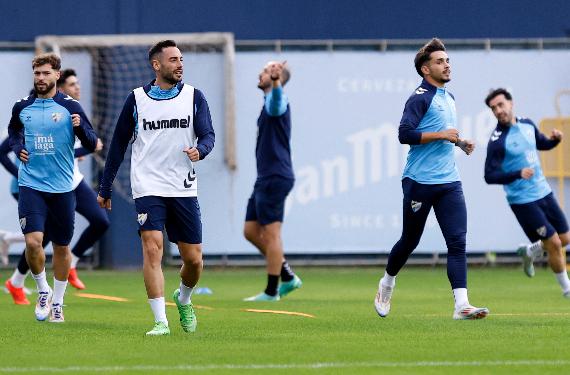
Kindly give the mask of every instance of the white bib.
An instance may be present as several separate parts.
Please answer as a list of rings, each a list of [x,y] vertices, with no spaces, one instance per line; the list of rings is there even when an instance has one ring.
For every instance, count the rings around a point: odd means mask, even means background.
[[[149,97],[142,87],[134,89],[137,115],[137,137],[132,146],[131,171],[131,183],[133,198],[139,198],[145,196],[180,197],[192,197],[197,196],[197,179],[191,162],[183,149],[194,147],[196,139],[193,126],[194,118],[194,87],[184,84],[178,95],[172,99],[157,100]]]

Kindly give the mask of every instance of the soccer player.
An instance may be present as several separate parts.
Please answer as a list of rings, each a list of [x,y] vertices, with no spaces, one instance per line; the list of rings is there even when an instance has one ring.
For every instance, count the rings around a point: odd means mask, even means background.
[[[565,297],[570,298],[570,281],[567,274],[564,249],[569,242],[569,229],[567,221],[542,171],[537,150],[549,150],[557,146],[564,136],[559,130],[553,129],[549,138],[542,134],[531,120],[514,116],[512,96],[505,88],[499,88],[491,91],[485,100],[486,105],[490,108],[499,122],[489,140],[485,165],[485,181],[489,184],[502,184],[505,191],[507,200],[514,214],[526,235],[532,243],[521,247],[517,250],[523,261],[525,275],[534,277],[533,260],[546,250],[550,267],[554,273]]]
[[[74,153],[73,188],[76,198],[76,211],[87,219],[89,224],[72,249],[70,270],[68,280],[71,285],[77,289],[85,289],[85,285],[78,277],[76,267],[79,260],[89,248],[93,246],[95,242],[99,240],[109,226],[109,221],[106,211],[97,204],[96,195],[93,189],[88,185],[79,169],[78,161],[90,152],[76,140]],[[29,270],[24,251],[12,276],[5,282],[5,286],[12,296],[15,304],[29,304],[23,289],[25,280]],[[64,69],[61,73],[57,83],[58,90],[76,100],[80,100],[80,88],[75,71],[71,69]],[[11,188],[12,194],[17,201],[18,192],[17,177],[18,167],[8,157],[9,149],[7,139],[0,146],[0,162],[16,178]],[[44,234],[44,241],[42,245],[44,249],[49,243],[49,234]],[[98,138],[95,152],[101,151],[103,144]]]
[[[70,269],[70,254],[69,243],[73,235],[74,223],[75,196],[73,192],[73,165],[75,136],[79,138],[84,147],[93,151],[97,143],[97,138],[83,110],[77,101],[57,91],[56,82],[60,75],[61,60],[57,55],[50,53],[36,56],[32,62],[34,78],[34,93],[20,100],[14,105],[8,129],[10,147],[21,161],[18,172],[19,197],[18,204],[20,223],[26,242],[26,259],[38,288],[38,297],[35,310],[36,320],[43,321],[49,316],[50,322],[64,322],[63,301]],[[53,244],[54,290],[48,286],[45,271],[45,255],[42,243],[44,239],[44,231],[48,231]]]
[[[248,201],[244,229],[244,236],[250,242],[265,256],[267,268],[267,285],[264,291],[258,294],[243,300],[248,301],[277,301],[302,285],[301,279],[294,274],[284,257],[283,245],[281,237],[281,228],[284,216],[285,199],[294,185],[294,173],[292,168],[290,143],[291,133],[291,112],[287,97],[283,92],[283,87],[290,79],[290,72],[286,63],[272,62],[267,63],[259,75],[258,88],[264,92],[264,104],[257,122],[258,129],[256,147],[257,177],[252,194]],[[279,286],[279,277],[282,281]]]
[[[148,58],[156,78],[148,84],[132,91],[127,98],[117,123],[107,158],[98,198],[100,206],[111,209],[111,192],[112,184],[130,141],[133,138],[131,164],[131,186],[136,208],[143,250],[143,273],[148,299],[154,316],[155,326],[146,334],[150,336],[170,334],[165,310],[164,289],[164,278],[161,267],[163,251],[163,238],[162,231],[165,227],[169,241],[177,244],[183,263],[180,273],[181,279],[179,288],[174,291],[173,299],[178,308],[182,329],[186,332],[195,332],[197,322],[191,299],[192,292],[199,279],[203,267],[201,246],[202,238],[201,216],[197,196],[197,178],[193,163],[205,158],[214,147],[215,137],[208,105],[202,91],[182,82],[183,70],[183,57],[174,40],[165,40],[157,43],[149,49]]]
[[[422,83],[407,100],[399,128],[399,141],[403,144],[409,144],[410,148],[402,179],[403,195],[403,228],[401,237],[391,250],[384,276],[381,278],[375,300],[375,308],[380,317],[386,317],[390,310],[396,276],[420,241],[428,215],[433,207],[448,249],[447,264],[447,273],[455,301],[453,320],[484,318],[489,312],[487,308],[478,308],[470,305],[467,292],[466,234],[467,226],[466,207],[460,179],[454,156],[454,146],[459,146],[468,156],[474,149],[474,142],[460,139],[456,128],[457,122],[454,97],[450,94],[445,85],[451,78],[451,67],[445,47],[439,39],[434,38],[418,51],[414,60],[416,71],[423,79]]]

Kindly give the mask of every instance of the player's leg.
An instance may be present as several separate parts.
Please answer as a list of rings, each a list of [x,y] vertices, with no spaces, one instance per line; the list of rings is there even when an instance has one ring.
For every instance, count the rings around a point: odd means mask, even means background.
[[[135,204],[138,217],[137,219],[141,238],[143,254],[143,276],[148,299],[152,311],[154,316],[154,326],[152,330],[145,333],[149,336],[166,335],[170,333],[166,312],[164,294],[164,278],[161,265],[163,253],[163,236],[162,232],[166,218],[166,206],[162,197],[147,196],[135,199]]]
[[[265,256],[266,253],[264,247],[262,235],[262,230],[261,226],[258,221],[258,216],[256,211],[255,188],[259,185],[256,183],[254,191],[249,199],[247,204],[245,221],[244,226],[244,237],[251,243]]]
[[[11,295],[13,299],[15,304],[20,305],[29,305],[30,303],[26,296],[24,290],[24,286],[25,280],[29,271],[29,267],[27,263],[24,250],[20,256],[18,264],[11,277],[5,282],[5,286],[8,291]]]
[[[453,319],[478,319],[486,317],[490,311],[486,308],[478,308],[471,306],[468,299],[467,286],[467,268],[466,249],[467,215],[465,202],[461,182],[453,182],[455,183],[446,184],[441,187],[441,193],[434,202],[434,211],[447,245],[448,252],[447,261],[447,273],[451,286],[455,302]]]
[[[18,206],[20,225],[26,241],[26,260],[36,284],[38,295],[35,309],[36,319],[42,321],[48,317],[53,293],[47,282],[45,270],[45,254],[42,245],[44,234],[44,228],[48,213],[48,207],[43,193],[26,187],[20,187]]]
[[[98,241],[105,232],[109,226],[110,222],[106,211],[97,204],[96,195],[93,189],[83,179],[74,191],[77,203],[76,208],[76,212],[83,216],[89,223],[88,227],[85,229],[72,249],[72,256],[70,273],[69,277],[69,281],[72,286],[78,289],[84,289],[86,285],[78,278],[76,267],[79,260],[84,254],[89,249]]]
[[[270,178],[257,181],[254,191],[255,214],[261,230],[260,236],[261,246],[265,251],[268,279],[266,288],[263,293],[244,299],[248,301],[279,300],[280,296],[284,296],[292,291],[301,287],[302,283],[301,279],[293,273],[284,256],[283,244],[281,236],[281,230],[284,217],[285,200],[292,188],[294,180],[275,176]],[[280,277],[283,282],[281,288],[279,284]],[[251,217],[246,215],[246,219]]]
[[[530,244],[521,244],[517,250],[517,252],[521,257],[523,264],[523,270],[528,277],[533,277],[535,273],[533,262],[542,255],[545,250],[544,240],[550,237],[555,233],[555,229],[549,222],[541,203],[542,200],[522,204],[511,204],[510,207],[521,227],[530,241]]]
[[[386,317],[390,311],[391,305],[391,298],[395,285],[395,280],[397,275],[406,262],[410,255],[417,246],[421,238],[432,204],[432,187],[418,183],[406,177],[402,182],[403,194],[403,214],[402,233],[400,238],[393,247],[389,255],[387,264],[384,275],[380,280],[377,293],[374,302],[377,313],[382,317]]]
[[[166,229],[169,241],[173,243],[177,243],[183,264],[180,271],[181,280],[178,288],[173,292],[173,299],[178,309],[180,318],[180,322],[182,329],[186,332],[192,332],[196,331],[197,321],[191,300],[191,295],[200,278],[203,266],[202,255],[202,228],[200,208],[197,197],[180,197],[178,198],[166,198],[168,211],[167,212]]]
[[[543,241],[546,250],[548,254],[548,258],[550,266],[553,271],[565,297],[570,298],[570,281],[567,274],[566,265],[566,247],[569,241],[569,227],[566,218],[553,194],[551,193],[539,201],[541,209],[544,213],[549,224],[551,224],[556,233],[552,236],[550,241],[548,240]],[[560,245],[559,251],[556,249]]]
[[[71,261],[71,253],[69,245],[73,236],[75,220],[75,208],[76,204],[74,191],[71,192],[51,194],[47,201],[49,212],[48,220],[46,223],[46,231],[49,235],[53,246],[53,260],[54,278],[53,299],[50,314],[50,322],[56,323],[60,323],[64,322],[63,306],[64,306],[64,298],[67,286]]]

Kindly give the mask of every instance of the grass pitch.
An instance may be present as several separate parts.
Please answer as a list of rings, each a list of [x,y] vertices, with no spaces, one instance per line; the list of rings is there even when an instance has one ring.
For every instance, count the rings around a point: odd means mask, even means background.
[[[179,327],[177,309],[168,305],[167,311],[172,333],[166,337],[144,337],[144,333],[152,327],[153,319],[146,298],[141,272],[84,271],[79,274],[87,285],[85,293],[125,298],[126,302],[79,297],[70,286],[65,301],[65,323],[60,325],[34,321],[33,306],[14,306],[9,295],[0,295],[0,373],[146,373],[281,374],[533,374],[564,373],[570,369],[570,300],[563,299],[551,271],[539,269],[535,278],[528,280],[519,269],[508,268],[486,269],[471,268],[469,273],[470,301],[477,306],[487,306],[492,312],[487,319],[476,321],[452,321],[453,300],[444,268],[405,268],[398,277],[390,315],[384,319],[377,316],[373,307],[373,300],[382,269],[364,268],[295,268],[305,285],[279,302],[247,303],[240,300],[263,290],[266,273],[261,269],[216,270],[206,268],[199,286],[212,288],[214,295],[193,295],[193,303],[203,307],[197,309],[198,328],[195,334],[184,334]],[[165,271],[168,302],[179,280],[175,270]],[[304,313],[315,317],[246,312],[245,309],[278,310]],[[5,270],[0,275],[4,281],[11,273]],[[26,286],[34,286],[30,278]]]

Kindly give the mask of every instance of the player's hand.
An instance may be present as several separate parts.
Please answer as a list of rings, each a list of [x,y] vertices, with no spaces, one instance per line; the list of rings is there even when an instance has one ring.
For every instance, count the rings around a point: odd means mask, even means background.
[[[98,195],[97,198],[97,202],[101,208],[105,208],[109,210],[111,210],[112,206],[111,203],[111,199],[106,199]]]
[[[458,141],[456,144],[461,150],[465,152],[465,154],[469,155],[473,152],[475,148],[475,144],[473,141],[469,140],[458,140]]]
[[[71,115],[72,123],[73,127],[78,127],[80,124],[80,115],[78,114],[73,114]]]
[[[563,138],[563,133],[557,129],[553,129],[551,133],[550,139],[552,140],[556,140],[561,141]]]
[[[189,159],[193,162],[199,161],[200,159],[200,155],[198,150],[194,147],[190,148],[186,148],[182,151],[186,153]]]
[[[521,178],[528,180],[529,179],[534,175],[534,169],[530,168],[523,168],[521,171]]]
[[[102,150],[104,145],[100,138],[98,138],[97,141],[96,146],[94,152],[98,152]]]
[[[443,140],[447,140],[452,143],[457,143],[459,139],[459,133],[457,129],[451,128],[447,129],[440,132]]]
[[[270,77],[272,81],[276,81],[280,82],[284,66],[286,62],[285,60],[284,62],[276,63],[271,64],[269,68]]]
[[[19,159],[23,162],[28,162],[29,160],[29,154],[27,150],[23,149],[22,149],[19,154]]]

